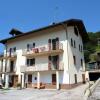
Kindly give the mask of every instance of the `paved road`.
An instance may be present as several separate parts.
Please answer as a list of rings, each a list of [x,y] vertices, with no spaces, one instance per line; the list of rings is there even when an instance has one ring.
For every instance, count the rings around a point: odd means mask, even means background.
[[[9,90],[0,90],[0,100],[84,100],[83,97],[84,90],[86,87],[86,85],[83,85],[79,86],[73,89],[69,90],[42,90],[30,89],[16,90],[17,89]]]
[[[100,83],[96,88],[95,90],[89,98],[88,100],[100,100]]]

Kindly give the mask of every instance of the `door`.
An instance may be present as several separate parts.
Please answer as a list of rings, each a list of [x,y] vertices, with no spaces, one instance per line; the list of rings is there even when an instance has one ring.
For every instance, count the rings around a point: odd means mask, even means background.
[[[10,61],[10,72],[13,72],[14,70],[14,61]]]
[[[14,75],[13,78],[13,87],[17,87],[18,81],[18,75]]]
[[[82,78],[84,84],[85,82],[85,74],[82,74]]]
[[[56,74],[52,74],[52,84],[55,85],[56,85]]]
[[[52,65],[54,69],[58,69],[59,61],[59,56],[57,54],[56,56],[52,56],[52,60],[51,58],[52,61]]]
[[[56,50],[56,39],[52,39],[52,50]]]
[[[32,87],[32,74],[29,74],[28,77],[28,82],[27,87],[30,88]]]
[[[74,74],[75,82],[76,85],[77,83],[77,74]]]

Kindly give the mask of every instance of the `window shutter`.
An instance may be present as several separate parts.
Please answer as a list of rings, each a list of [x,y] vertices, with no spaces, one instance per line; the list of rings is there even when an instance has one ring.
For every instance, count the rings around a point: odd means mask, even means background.
[[[49,56],[48,59],[48,68],[50,71],[51,67],[51,56]]]
[[[29,66],[29,59],[27,59],[27,66]]]
[[[51,49],[51,39],[49,39],[48,42],[48,47],[50,51]]]
[[[9,56],[11,56],[12,48],[10,48],[9,51]]]
[[[33,43],[33,48],[35,48],[35,43]]]
[[[30,45],[31,44],[27,44],[27,51],[29,51]]]
[[[56,41],[56,49],[59,49],[59,38],[57,36]]]
[[[71,37],[71,45],[73,48],[73,39]]]

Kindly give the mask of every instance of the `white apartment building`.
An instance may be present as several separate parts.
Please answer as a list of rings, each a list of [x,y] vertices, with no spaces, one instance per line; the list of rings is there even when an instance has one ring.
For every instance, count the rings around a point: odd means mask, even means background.
[[[82,20],[76,19],[72,19],[58,23],[54,23],[51,25],[38,29],[25,33],[23,33],[19,31],[13,29],[10,33],[12,37],[5,39],[1,40],[0,43],[4,44],[5,45],[5,49],[3,55],[0,56],[0,75],[3,81],[6,88],[11,87],[16,87],[18,83],[20,83],[23,89],[24,87],[33,88],[40,88],[38,89],[45,88],[66,89],[71,88],[85,82],[85,66],[84,59],[83,46],[83,42],[85,42],[88,40],[88,36]]]

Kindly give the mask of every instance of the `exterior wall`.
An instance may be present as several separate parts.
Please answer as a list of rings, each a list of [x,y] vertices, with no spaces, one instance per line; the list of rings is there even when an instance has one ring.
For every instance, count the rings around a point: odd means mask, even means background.
[[[20,71],[20,66],[22,66],[26,64],[26,57],[24,56],[22,56],[22,50],[26,49],[27,48],[27,44],[32,44],[34,42],[36,46],[34,47],[40,47],[46,45],[44,46],[48,46],[48,39],[53,39],[57,37],[59,37],[60,44],[61,42],[63,45],[63,50],[64,50],[63,54],[60,55],[60,62],[63,62],[64,68],[65,72],[64,70],[64,76],[63,74],[64,80],[63,82],[67,84],[69,83],[69,76],[67,72],[65,71],[68,70],[67,61],[68,61],[67,59],[67,55],[66,48],[67,50],[66,44],[67,40],[66,39],[66,35],[64,29],[63,31],[61,27],[59,27],[55,29],[52,29],[52,31],[49,31],[49,30],[45,32],[44,30],[43,32],[43,36],[42,34],[41,36],[42,32],[38,34],[40,35],[38,36],[39,35],[35,36],[32,36],[26,39],[26,38],[24,39],[23,37],[23,39],[16,42],[17,41],[9,43],[8,44],[8,51],[9,49],[9,48],[16,47],[17,51],[16,49],[17,55],[16,66],[17,70],[16,74],[21,74]],[[40,67],[41,65],[41,69],[43,67],[47,68],[48,66],[48,58],[47,56],[44,56],[40,57],[36,57],[35,60],[36,60],[35,65],[36,66]]]
[[[74,27],[69,27],[67,31],[68,31],[68,38],[69,44],[68,42],[69,47],[68,45],[68,50],[69,54],[68,52],[69,60],[69,67],[70,81],[71,84],[75,83],[75,79],[74,74],[77,74],[77,82],[82,82],[82,70],[83,70],[85,66],[84,65],[85,65],[84,62],[84,56],[83,52],[80,52],[79,49],[79,43],[82,47],[83,48],[82,38],[81,37],[79,33],[78,36],[74,33]],[[71,44],[71,37],[74,41],[75,39],[76,47],[77,48],[72,47]],[[76,58],[76,65],[74,65],[73,56],[73,54]],[[81,65],[81,59],[83,59],[83,67]]]
[[[80,61],[81,57],[82,58],[84,63],[84,59],[83,52],[82,54],[79,50],[79,44],[83,46],[82,39],[80,35],[76,36],[74,33],[74,27],[68,27],[67,30],[68,36],[68,40],[66,40],[66,33],[64,29],[65,28],[63,28],[59,26],[59,27],[49,30],[49,29],[45,31],[38,32],[38,34],[36,35],[30,35],[29,37],[20,39],[21,40],[14,41],[14,40],[9,42],[8,45],[8,51],[10,47],[11,48],[16,47],[17,51],[16,49],[17,54],[17,58],[15,66],[16,68],[16,74],[20,75],[19,76],[23,73],[20,72],[20,67],[26,64],[26,57],[24,56],[22,56],[22,50],[26,49],[27,48],[27,44],[32,44],[33,42],[35,43],[35,47],[47,46],[48,44],[48,39],[53,39],[57,37],[59,37],[59,41],[63,44],[63,50],[64,50],[63,54],[60,54],[60,62],[63,62],[64,67],[64,71],[62,72],[60,72],[60,83],[63,84],[74,84],[75,82],[74,74],[77,74],[77,80],[78,82],[82,82],[82,71],[81,73],[82,67]],[[35,60],[35,66],[39,67],[43,68],[41,67],[47,68],[48,66],[48,58],[47,56],[43,56],[41,57],[36,57]],[[41,74],[41,81],[46,82],[51,82],[51,71],[50,73],[46,72],[39,73]],[[76,41],[76,48],[71,47],[71,38]],[[77,56],[76,57],[76,66],[74,65],[73,60],[73,55]],[[34,75],[36,75],[36,73],[33,74],[33,78],[32,82],[34,83],[37,81],[35,80],[34,79]],[[19,77],[19,82],[21,81],[21,77]],[[67,47],[67,42],[68,44],[68,50]]]

